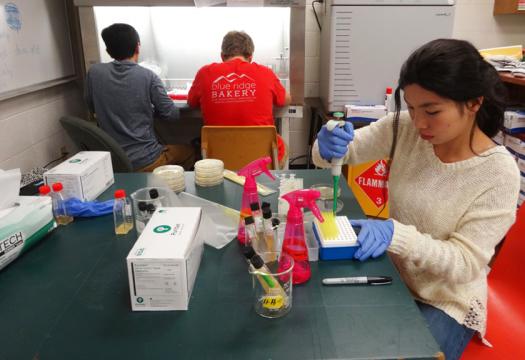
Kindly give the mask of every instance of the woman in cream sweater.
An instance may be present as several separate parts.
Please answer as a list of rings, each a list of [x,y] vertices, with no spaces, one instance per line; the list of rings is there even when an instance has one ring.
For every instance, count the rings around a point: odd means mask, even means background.
[[[390,157],[389,178],[390,220],[354,220],[353,225],[362,227],[358,239],[360,247],[355,256],[361,261],[378,256],[387,251],[416,300],[447,360],[459,358],[475,331],[484,336],[486,325],[487,277],[488,264],[496,247],[514,221],[520,184],[519,171],[512,155],[502,146],[498,146],[490,139],[502,128],[503,121],[505,88],[494,68],[484,60],[473,46],[464,40],[440,39],[426,44],[411,54],[401,69],[398,87],[395,92],[396,111],[368,126],[354,131],[350,122],[330,132],[323,126],[313,149],[314,163],[322,167],[330,167],[330,159],[344,157],[345,163],[353,164]],[[400,112],[402,93],[409,112]]]

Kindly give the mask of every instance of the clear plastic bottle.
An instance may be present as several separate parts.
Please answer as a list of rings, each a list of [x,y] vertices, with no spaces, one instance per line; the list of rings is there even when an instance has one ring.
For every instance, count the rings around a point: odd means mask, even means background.
[[[392,89],[391,87],[387,87],[385,93],[385,105],[387,116],[388,114],[388,113],[393,111],[392,100]]]
[[[115,233],[118,235],[124,235],[133,229],[133,219],[131,206],[131,202],[126,196],[125,190],[121,189],[116,190],[114,195],[115,199],[113,210]]]
[[[57,182],[52,184],[53,193],[52,196],[52,202],[53,214],[58,225],[66,225],[72,222],[74,218],[68,214],[67,209],[65,205],[65,200],[63,196],[62,189],[63,191],[63,186],[61,182]]]

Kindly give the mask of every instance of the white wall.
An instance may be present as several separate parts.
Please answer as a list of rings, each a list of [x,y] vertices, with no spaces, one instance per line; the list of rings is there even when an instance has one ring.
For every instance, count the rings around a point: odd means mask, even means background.
[[[48,89],[6,100],[0,102],[0,168],[5,169],[21,167],[22,171],[28,171],[34,167],[43,165],[60,156],[60,147],[67,146],[69,151],[75,151],[74,147],[63,131],[58,121],[63,114],[82,116],[84,110],[81,91],[73,83]],[[466,39],[474,43],[479,48],[519,44],[525,44],[525,15],[506,15],[492,16],[493,0],[457,0],[454,30],[454,37]],[[305,61],[305,97],[315,97],[319,95],[319,31],[311,7],[311,0],[307,0],[306,8]],[[306,139],[308,135],[309,117],[302,120],[292,120],[290,131],[290,158],[306,154]],[[315,5],[319,10],[323,6]]]
[[[453,33],[453,37],[470,41],[478,48],[485,48],[521,44],[525,46],[525,15],[493,15],[494,0],[456,0],[455,15]],[[305,97],[319,97],[320,41],[320,34],[311,5],[312,0],[306,0],[306,26],[305,42]],[[290,146],[290,158],[305,154],[308,134],[309,118],[302,121],[291,121]],[[322,25],[323,5],[315,4]]]
[[[525,46],[525,15],[521,14],[517,15],[493,15],[494,0],[456,0],[457,3],[455,17],[453,33],[453,37],[470,41],[478,48],[486,48],[513,45],[521,45]]]
[[[0,101],[0,169],[21,168],[21,172],[27,172],[33,168],[43,166],[52,160],[61,156],[60,150],[64,145],[70,153],[77,150],[63,130],[59,122],[60,117],[67,114],[79,116],[84,112],[81,93],[73,82],[71,83]]]

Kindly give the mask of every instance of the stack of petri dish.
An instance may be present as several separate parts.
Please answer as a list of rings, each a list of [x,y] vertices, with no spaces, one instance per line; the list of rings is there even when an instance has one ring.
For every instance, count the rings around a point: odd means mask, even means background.
[[[180,192],[185,190],[185,185],[184,168],[180,166],[176,165],[166,165],[155,168],[152,173],[162,178],[167,185],[175,192]]]
[[[195,183],[200,186],[207,187],[214,186],[219,184],[223,182],[224,163],[220,160],[216,159],[206,159],[195,162],[195,168]]]

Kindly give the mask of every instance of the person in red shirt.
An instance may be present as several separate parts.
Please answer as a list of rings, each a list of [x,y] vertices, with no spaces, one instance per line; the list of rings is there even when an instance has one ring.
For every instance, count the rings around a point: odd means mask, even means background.
[[[274,105],[280,107],[290,104],[290,96],[272,70],[266,66],[252,62],[254,48],[254,44],[250,36],[246,32],[230,31],[224,36],[221,49],[221,55],[222,63],[212,63],[201,68],[197,73],[188,94],[188,103],[190,107],[200,107],[205,125],[218,126],[239,126],[274,125],[273,110]],[[278,156],[281,167],[286,159],[286,146],[282,138],[278,135]]]

